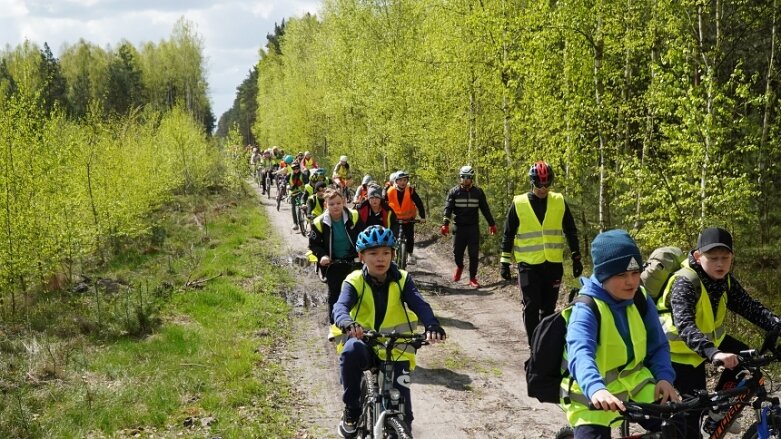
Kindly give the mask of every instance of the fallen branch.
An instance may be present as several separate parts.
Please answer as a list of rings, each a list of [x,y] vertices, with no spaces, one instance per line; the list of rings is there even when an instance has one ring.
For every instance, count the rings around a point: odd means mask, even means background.
[[[207,278],[200,279],[191,281],[187,281],[184,286],[184,288],[203,288],[204,285],[209,281],[217,278],[222,276],[224,274],[222,273],[217,274],[217,275]]]

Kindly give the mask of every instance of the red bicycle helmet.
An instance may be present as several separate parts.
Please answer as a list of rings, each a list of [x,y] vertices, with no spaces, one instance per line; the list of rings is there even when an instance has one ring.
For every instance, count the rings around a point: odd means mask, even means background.
[[[530,182],[537,187],[546,187],[551,185],[554,180],[554,173],[552,168],[546,161],[538,161],[531,166],[529,173]]]

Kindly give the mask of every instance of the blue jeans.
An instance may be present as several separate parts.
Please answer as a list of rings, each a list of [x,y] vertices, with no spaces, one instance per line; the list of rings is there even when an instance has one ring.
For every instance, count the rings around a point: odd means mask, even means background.
[[[348,339],[340,356],[340,363],[341,381],[344,389],[343,396],[343,402],[350,412],[356,415],[360,414],[360,384],[363,371],[368,370],[379,361],[366,343],[356,338]],[[405,402],[405,418],[411,429],[413,417],[410,389],[399,384],[397,379],[393,384],[400,392]],[[404,373],[409,374],[409,361],[395,362],[394,369],[397,378]]]

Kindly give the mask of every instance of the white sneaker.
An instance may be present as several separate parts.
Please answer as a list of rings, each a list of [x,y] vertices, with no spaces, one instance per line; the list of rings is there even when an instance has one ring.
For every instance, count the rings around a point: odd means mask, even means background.
[[[416,264],[416,258],[413,254],[409,254],[408,257],[407,262],[409,265],[413,265]]]

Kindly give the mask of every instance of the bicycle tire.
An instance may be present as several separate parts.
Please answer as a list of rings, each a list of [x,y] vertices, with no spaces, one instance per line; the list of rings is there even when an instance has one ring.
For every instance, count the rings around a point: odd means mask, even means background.
[[[412,439],[412,435],[410,430],[406,422],[402,420],[399,416],[388,416],[385,421],[385,425],[386,433],[395,433],[395,439]]]
[[[307,237],[308,237],[310,228],[310,222],[305,219],[304,219],[300,221],[300,229],[302,236]]]
[[[406,240],[402,239],[399,245],[398,255],[397,260],[397,265],[399,269],[406,269],[407,263],[407,259]]]
[[[367,402],[367,395],[369,391],[366,375],[362,375],[360,386],[360,404],[362,408],[362,413],[357,428],[357,438],[361,439],[366,438],[371,438],[373,433],[372,429],[374,422],[374,414],[373,412],[374,408],[372,404]]]
[[[272,198],[271,192],[272,186],[271,172],[269,171],[268,170],[266,177],[266,186],[267,198],[270,199]]]
[[[568,426],[564,427],[563,427],[555,434],[555,439],[574,439],[574,431],[572,427]]]

